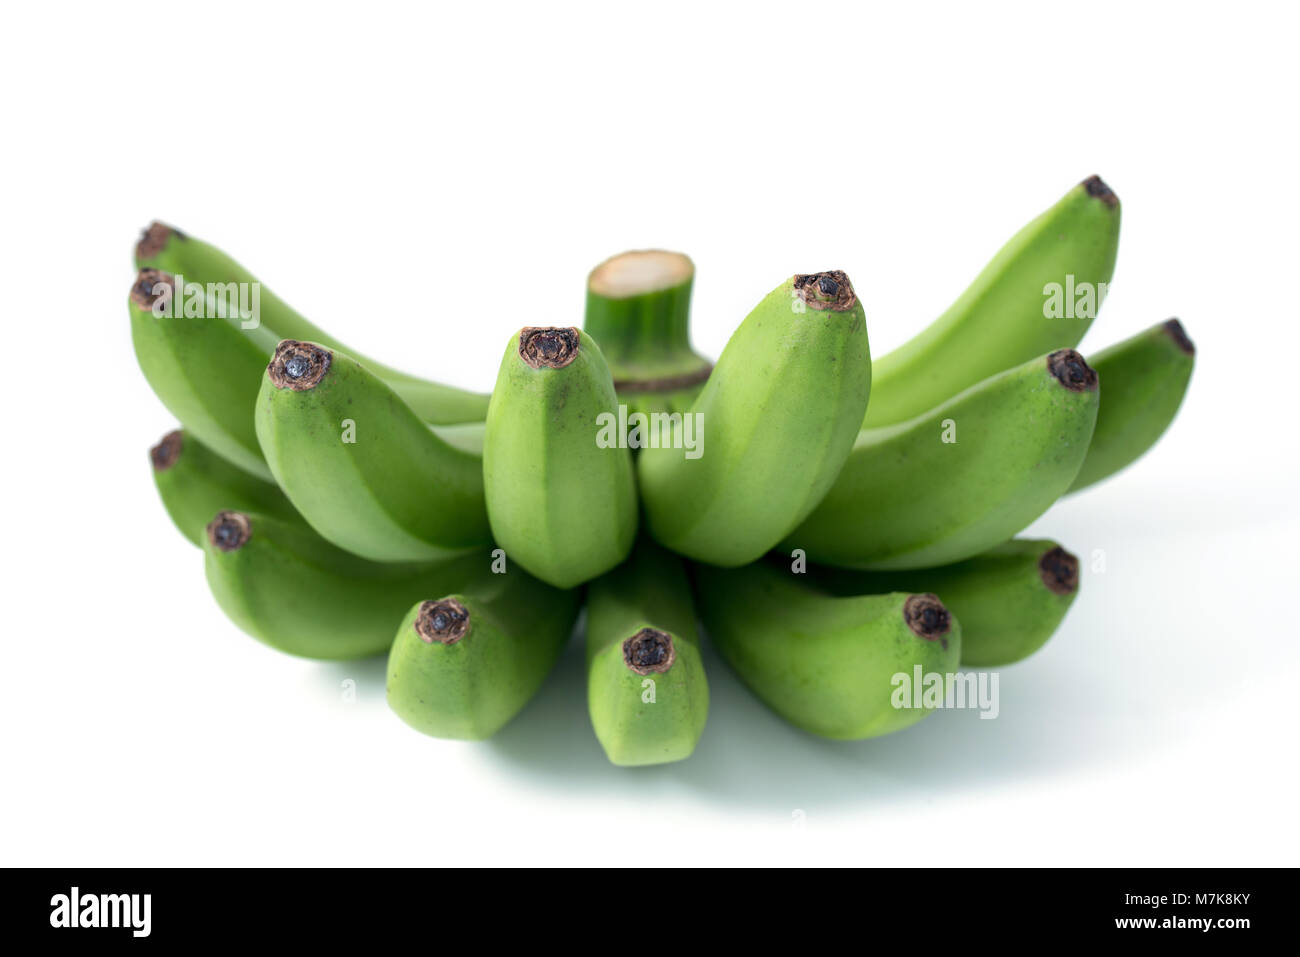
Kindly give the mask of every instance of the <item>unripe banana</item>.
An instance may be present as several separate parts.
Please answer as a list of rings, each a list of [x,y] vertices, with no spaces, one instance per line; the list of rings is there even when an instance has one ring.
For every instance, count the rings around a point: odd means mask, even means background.
[[[913,419],[982,380],[1046,352],[1076,346],[1090,325],[1103,291],[1102,285],[1110,283],[1117,255],[1121,214],[1119,198],[1095,175],[1069,191],[1062,200],[1024,227],[1001,249],[951,307],[920,334],[875,362],[873,388],[863,427],[882,427]],[[1078,299],[1064,304],[1063,317],[1048,317],[1049,288]]]
[[[1106,397],[1099,408],[1097,423],[1087,456],[1069,491],[1076,491],[1093,484],[1125,468],[1148,451],[1159,439],[1175,417],[1189,385],[1195,360],[1195,347],[1178,320],[1172,319],[1102,351],[1093,356],[1092,365],[1106,383]]]
[[[793,276],[760,302],[731,337],[705,387],[685,416],[708,438],[698,455],[687,455],[684,423],[676,423],[674,447],[643,448],[638,458],[638,474],[648,524],[656,539],[676,552],[719,566],[737,566],[757,559],[796,527],[826,494],[853,446],[871,388],[871,361],[864,315],[848,278],[842,271]]]
[[[1044,512],[1070,486],[1086,454],[1098,409],[1098,376],[1076,351],[1060,350],[994,376],[905,424],[862,431],[833,487],[809,518],[785,539],[785,549],[803,549],[811,560],[833,565],[881,570],[931,567],[963,560],[1008,540]]]
[[[384,653],[392,643],[395,626],[412,603],[429,595],[456,593],[489,572],[491,559],[486,550],[462,555],[438,564],[376,564],[332,546],[306,526],[252,513],[222,510],[208,525],[204,542],[206,577],[219,606],[241,630],[286,653],[317,659],[351,659]]]
[[[617,416],[617,400],[609,370],[595,341],[576,328],[525,328],[512,337],[506,350],[488,412],[483,455],[483,478],[492,536],[513,560],[549,584],[566,589],[604,573],[624,560],[635,539],[638,517],[631,453],[620,441],[600,443],[601,415]]]
[[[683,759],[691,755],[706,723],[709,698],[687,575],[680,560],[643,537],[624,564],[588,585],[587,632],[588,707],[596,735],[610,762],[623,766],[659,764]]]
[[[597,342],[609,366],[619,398],[633,412],[683,411],[671,406],[682,394],[697,395],[710,372],[711,364],[692,350],[689,334],[689,313],[695,266],[685,254],[656,250],[637,250],[614,256],[597,266],[588,277],[584,331]]]
[[[167,434],[150,452],[154,480],[168,515],[183,535],[197,546],[202,547],[206,527],[214,514],[221,509],[262,513],[288,521],[303,521],[278,487],[234,466],[204,446],[193,435],[177,430]]]
[[[429,561],[492,541],[484,502],[482,456],[454,446],[433,432],[387,384],[350,357],[312,343],[287,340],[279,344],[263,378],[256,408],[256,431],[271,471],[294,505],[318,533],[337,546],[372,561]]]
[[[422,419],[432,424],[451,424],[484,420],[488,396],[425,380],[371,360],[350,349],[310,322],[262,284],[246,269],[216,247],[155,221],[145,231],[136,247],[135,258],[138,269],[153,268],[184,276],[187,285],[191,282],[204,286],[225,287],[234,284],[258,288],[260,322],[266,327],[266,335],[273,342],[288,339],[312,341],[353,356],[391,386]]]
[[[955,673],[961,656],[962,628],[935,595],[898,593],[852,597],[833,597],[796,580],[798,576],[763,561],[741,568],[730,570],[701,565],[694,567],[697,604],[706,631],[747,686],[773,710],[801,729],[832,739],[859,739],[884,735],[912,725],[930,712],[930,708],[896,707],[897,675],[912,680],[919,665],[922,675]]]
[[[406,615],[393,640],[387,667],[387,696],[390,707],[409,725],[426,734],[441,738],[480,740],[490,737],[511,720],[538,691],[570,637],[579,607],[579,592],[553,590],[517,567],[444,597],[417,602]]]
[[[968,560],[943,567],[892,572],[863,572],[820,567],[809,570],[810,583],[837,595],[860,595],[899,591],[923,591],[936,594],[962,625],[961,665],[974,667],[1007,665],[1022,660],[1038,650],[1054,634],[1076,597],[1079,580],[1079,560],[1054,541],[1015,539]]]
[[[261,327],[242,328],[237,317],[219,318],[213,310],[206,319],[177,314],[173,276],[147,268],[140,272],[129,296],[132,340],[139,365],[152,389],[184,427],[220,456],[269,482],[271,475],[258,445],[253,422],[254,401],[265,364],[275,345],[269,330]]]

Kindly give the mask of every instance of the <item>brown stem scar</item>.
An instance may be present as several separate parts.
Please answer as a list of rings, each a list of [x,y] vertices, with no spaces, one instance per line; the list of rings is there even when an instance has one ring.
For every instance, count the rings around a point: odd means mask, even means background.
[[[918,636],[926,640],[936,640],[941,639],[950,632],[952,622],[950,613],[937,596],[931,593],[923,593],[910,595],[904,603],[903,616],[909,629]]]
[[[156,302],[165,296],[172,296],[174,288],[174,278],[171,274],[152,268],[140,269],[130,291],[130,301],[142,310],[151,310]]]
[[[1172,318],[1163,323],[1163,328],[1181,351],[1190,356],[1195,356],[1195,345],[1190,339],[1180,321],[1176,318]]]
[[[1097,390],[1098,384],[1098,375],[1077,351],[1070,349],[1062,349],[1051,353],[1047,358],[1047,364],[1050,372],[1064,387],[1073,392],[1084,392]]]
[[[423,601],[416,616],[415,629],[418,637],[427,644],[439,643],[445,645],[452,645],[464,638],[470,632],[471,624],[469,612],[463,604],[455,599],[449,598],[435,601]]]
[[[183,445],[183,433],[179,430],[173,430],[164,436],[159,443],[150,449],[150,457],[154,470],[161,472],[170,469],[179,458]]]
[[[832,270],[825,272],[796,275],[793,281],[793,288],[801,300],[811,309],[841,312],[850,310],[858,302],[848,275],[843,270]]]
[[[1038,564],[1040,576],[1049,591],[1059,595],[1069,595],[1076,592],[1079,584],[1079,563],[1077,557],[1070,553],[1060,546],[1056,546],[1044,553],[1040,558]]]
[[[182,240],[186,238],[182,232],[155,220],[143,231],[136,247],[136,257],[142,259],[150,259],[164,251],[173,235]]]
[[[251,523],[248,516],[237,511],[223,510],[218,513],[206,528],[208,539],[213,546],[224,553],[239,550],[251,537]]]
[[[624,642],[622,648],[625,665],[633,672],[641,675],[660,674],[667,672],[675,661],[675,648],[670,634],[653,628],[643,628]]]
[[[279,343],[267,368],[268,379],[279,389],[287,388],[296,391],[305,391],[315,388],[328,373],[332,360],[332,352],[311,343],[293,340],[284,340]]]
[[[1082,184],[1089,195],[1099,199],[1108,206],[1113,208],[1119,206],[1119,198],[1109,186],[1097,175],[1093,175],[1084,180]]]
[[[567,366],[578,357],[580,346],[579,330],[575,327],[525,327],[520,331],[518,349],[520,356],[528,366],[534,369],[548,368],[557,369]]]

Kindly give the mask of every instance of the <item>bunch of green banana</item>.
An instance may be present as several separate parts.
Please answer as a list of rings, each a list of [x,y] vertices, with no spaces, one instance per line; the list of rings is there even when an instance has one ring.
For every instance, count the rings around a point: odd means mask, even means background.
[[[624,766],[658,764],[689,758],[703,730],[707,717],[709,694],[700,654],[689,582],[680,559],[642,538],[626,563],[589,584],[586,650],[589,712],[596,735],[611,763]]]
[[[920,334],[874,363],[872,395],[863,426],[876,428],[912,420],[977,382],[1043,353],[1076,346],[1090,326],[1113,274],[1118,248],[1121,213],[1119,199],[1099,177],[1093,176],[1078,185],[1009,240],[953,305]]]
[[[630,413],[682,412],[691,405],[711,371],[711,364],[692,350],[689,332],[690,303],[695,267],[685,254],[658,250],[640,250],[622,253],[599,264],[588,276],[584,331],[598,343],[609,366],[620,401],[628,406]]]
[[[860,432],[849,457],[830,490],[806,521],[785,538],[785,549],[803,549],[810,559],[824,564],[873,569],[905,569],[943,565],[971,557],[1009,539],[1034,520],[1070,487],[1085,457],[1098,412],[1098,376],[1074,350],[1058,350],[991,377],[910,422]]]
[[[699,397],[672,430],[671,439],[643,448],[637,460],[640,487],[649,527],[658,541],[685,556],[722,566],[737,566],[756,560],[797,526],[826,494],[852,448],[871,390],[871,361],[864,316],[847,274],[836,271],[793,276],[765,297],[732,335]],[[704,439],[708,448],[690,448]]]
[[[1096,426],[1087,456],[1070,489],[1076,491],[1093,484],[1128,466],[1155,444],[1175,417],[1189,385],[1195,358],[1195,348],[1178,319],[1171,319],[1094,355],[1092,365],[1105,383],[1105,399],[1099,408]]]
[[[625,559],[634,543],[638,523],[636,490],[630,451],[619,441],[602,441],[602,417],[617,418],[617,400],[609,369],[595,341],[576,328],[526,327],[510,338],[488,410],[482,463],[487,509],[493,537],[509,556],[543,581],[560,588],[572,587],[606,572]]]
[[[391,709],[413,728],[434,737],[473,740],[487,739],[512,719],[536,693],[558,659],[572,631],[579,608],[579,592],[554,590],[515,567],[504,573],[489,575],[441,597],[418,601],[406,615],[392,640],[387,667],[387,697]]]
[[[1044,645],[1056,631],[1075,598],[1079,581],[1079,560],[1053,540],[1014,540],[1003,544],[973,558],[944,567],[890,572],[864,572],[817,566],[808,573],[809,585],[839,596],[871,595],[903,591],[935,593],[962,625],[961,665],[967,666],[1002,666],[1024,659]]]
[[[431,424],[453,424],[484,420],[488,397],[400,372],[361,355],[333,338],[293,309],[226,253],[207,243],[155,221],[144,232],[135,249],[136,268],[160,270],[183,277],[187,286],[191,283],[223,294],[243,288],[256,290],[257,320],[265,328],[264,337],[274,342],[284,338],[311,341],[353,356],[388,383],[419,416]],[[246,299],[254,301],[250,291]]]
[[[797,727],[828,738],[857,739],[879,736],[909,727],[933,709],[897,706],[898,675],[911,679],[918,667],[923,675],[955,673],[962,655],[963,627],[934,594],[895,593],[849,597],[831,596],[798,580],[800,576],[761,562],[733,570],[702,565],[694,566],[697,606],[707,632],[745,684],[767,705]]]
[[[321,536],[341,548],[373,561],[429,561],[492,542],[484,499],[482,455],[449,442],[424,423],[388,385],[349,356],[313,343],[289,340],[279,343],[262,379],[255,415],[257,437],[272,473],[296,508]]]

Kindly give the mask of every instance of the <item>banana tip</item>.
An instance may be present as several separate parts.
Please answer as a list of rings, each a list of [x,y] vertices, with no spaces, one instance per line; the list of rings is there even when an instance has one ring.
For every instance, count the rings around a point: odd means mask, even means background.
[[[424,601],[419,608],[415,622],[415,630],[418,637],[427,644],[435,644],[452,645],[464,638],[470,632],[471,624],[469,610],[460,602],[452,597],[435,601]]]
[[[814,309],[841,312],[851,310],[858,300],[849,278],[843,270],[832,270],[818,273],[795,275],[793,282],[794,291],[807,306]]]
[[[186,238],[181,231],[158,221],[154,221],[144,229],[137,243],[135,252],[138,259],[149,259],[162,253],[166,248],[173,235],[182,240]]]
[[[312,343],[293,340],[284,340],[279,343],[267,368],[267,374],[273,385],[280,389],[289,389],[295,391],[306,391],[316,387],[329,371],[333,353]]]
[[[130,301],[140,309],[151,310],[156,302],[165,296],[170,297],[174,286],[174,276],[152,267],[139,270],[130,292]]]
[[[570,364],[577,358],[580,348],[579,330],[575,327],[524,327],[519,334],[518,351],[524,362],[533,369],[547,368],[560,369]]]
[[[150,450],[150,458],[154,470],[160,472],[170,469],[179,458],[183,445],[183,433],[179,430],[173,430],[167,434],[154,446]]]
[[[1081,184],[1089,195],[1100,200],[1108,207],[1115,208],[1119,206],[1119,199],[1116,193],[1097,175],[1093,175],[1084,180]]]
[[[625,664],[630,670],[639,675],[661,674],[667,672],[675,661],[675,647],[670,634],[653,628],[643,628],[624,642],[622,651]]]
[[[1087,363],[1081,354],[1071,349],[1061,349],[1050,354],[1047,361],[1049,372],[1067,389],[1074,392],[1086,392],[1095,391],[1098,386],[1098,375]]]
[[[230,510],[219,511],[208,525],[206,530],[209,541],[215,548],[223,552],[232,552],[241,548],[251,538],[251,523],[249,517],[242,513]]]
[[[1050,591],[1059,595],[1070,595],[1076,593],[1079,582],[1079,563],[1077,557],[1059,546],[1055,546],[1040,557],[1038,564],[1041,579]]]
[[[1185,329],[1177,318],[1172,318],[1163,323],[1163,328],[1179,349],[1189,356],[1195,356],[1195,348],[1194,344],[1187,334]]]
[[[935,594],[928,593],[910,595],[905,602],[903,610],[904,619],[909,629],[920,638],[931,641],[940,640],[946,649],[948,644],[945,636],[951,631],[952,615]]]

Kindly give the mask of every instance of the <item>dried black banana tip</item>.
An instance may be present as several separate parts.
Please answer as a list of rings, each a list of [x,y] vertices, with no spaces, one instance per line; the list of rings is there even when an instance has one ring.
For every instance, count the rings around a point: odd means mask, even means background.
[[[950,632],[952,623],[951,614],[935,594],[928,593],[910,595],[904,605],[903,613],[905,621],[911,631],[919,637],[928,640],[945,640],[944,636]]]
[[[150,456],[152,465],[155,470],[161,472],[171,468],[179,458],[183,444],[183,436],[181,431],[174,430],[163,437],[158,444],[150,448]]]
[[[1195,345],[1190,339],[1180,321],[1176,318],[1171,318],[1162,325],[1164,329],[1178,347],[1188,355],[1195,355]]]
[[[1063,386],[1071,391],[1078,392],[1095,391],[1098,386],[1098,376],[1079,353],[1071,349],[1061,349],[1048,355],[1048,367],[1050,372]]]
[[[310,343],[293,340],[282,340],[277,347],[267,370],[269,379],[277,388],[304,391],[314,388],[328,373],[333,358],[330,351]]]
[[[1076,592],[1079,584],[1079,563],[1077,557],[1070,553],[1060,546],[1056,546],[1043,554],[1040,558],[1038,564],[1041,579],[1050,591],[1059,595],[1070,595]]]
[[[840,312],[850,310],[857,302],[854,290],[847,274],[840,269],[820,273],[799,275],[794,277],[794,289],[803,302],[814,309]]]
[[[644,628],[623,643],[623,655],[626,666],[632,671],[640,675],[661,674],[667,672],[675,661],[675,649],[671,635],[653,628]]]
[[[208,525],[206,530],[209,541],[217,549],[224,552],[232,552],[241,548],[251,538],[251,524],[247,515],[236,511],[224,510],[219,512]]]
[[[163,252],[173,236],[183,240],[185,236],[180,231],[155,220],[143,231],[136,247],[136,258],[141,259],[149,259]]]
[[[455,644],[469,633],[471,625],[469,612],[461,602],[449,598],[436,601],[426,601],[421,604],[415,623],[415,630],[421,640],[429,644],[437,643],[445,645]]]
[[[526,327],[520,333],[518,350],[521,357],[527,365],[534,369],[547,368],[558,369],[567,366],[577,358],[580,347],[579,330],[574,327]]]
[[[165,296],[170,297],[174,286],[174,278],[171,274],[152,268],[140,269],[130,292],[130,301],[143,310],[151,310],[156,302]]]
[[[1109,186],[1096,174],[1082,181],[1082,184],[1089,195],[1099,199],[1109,207],[1119,207],[1119,198]]]

